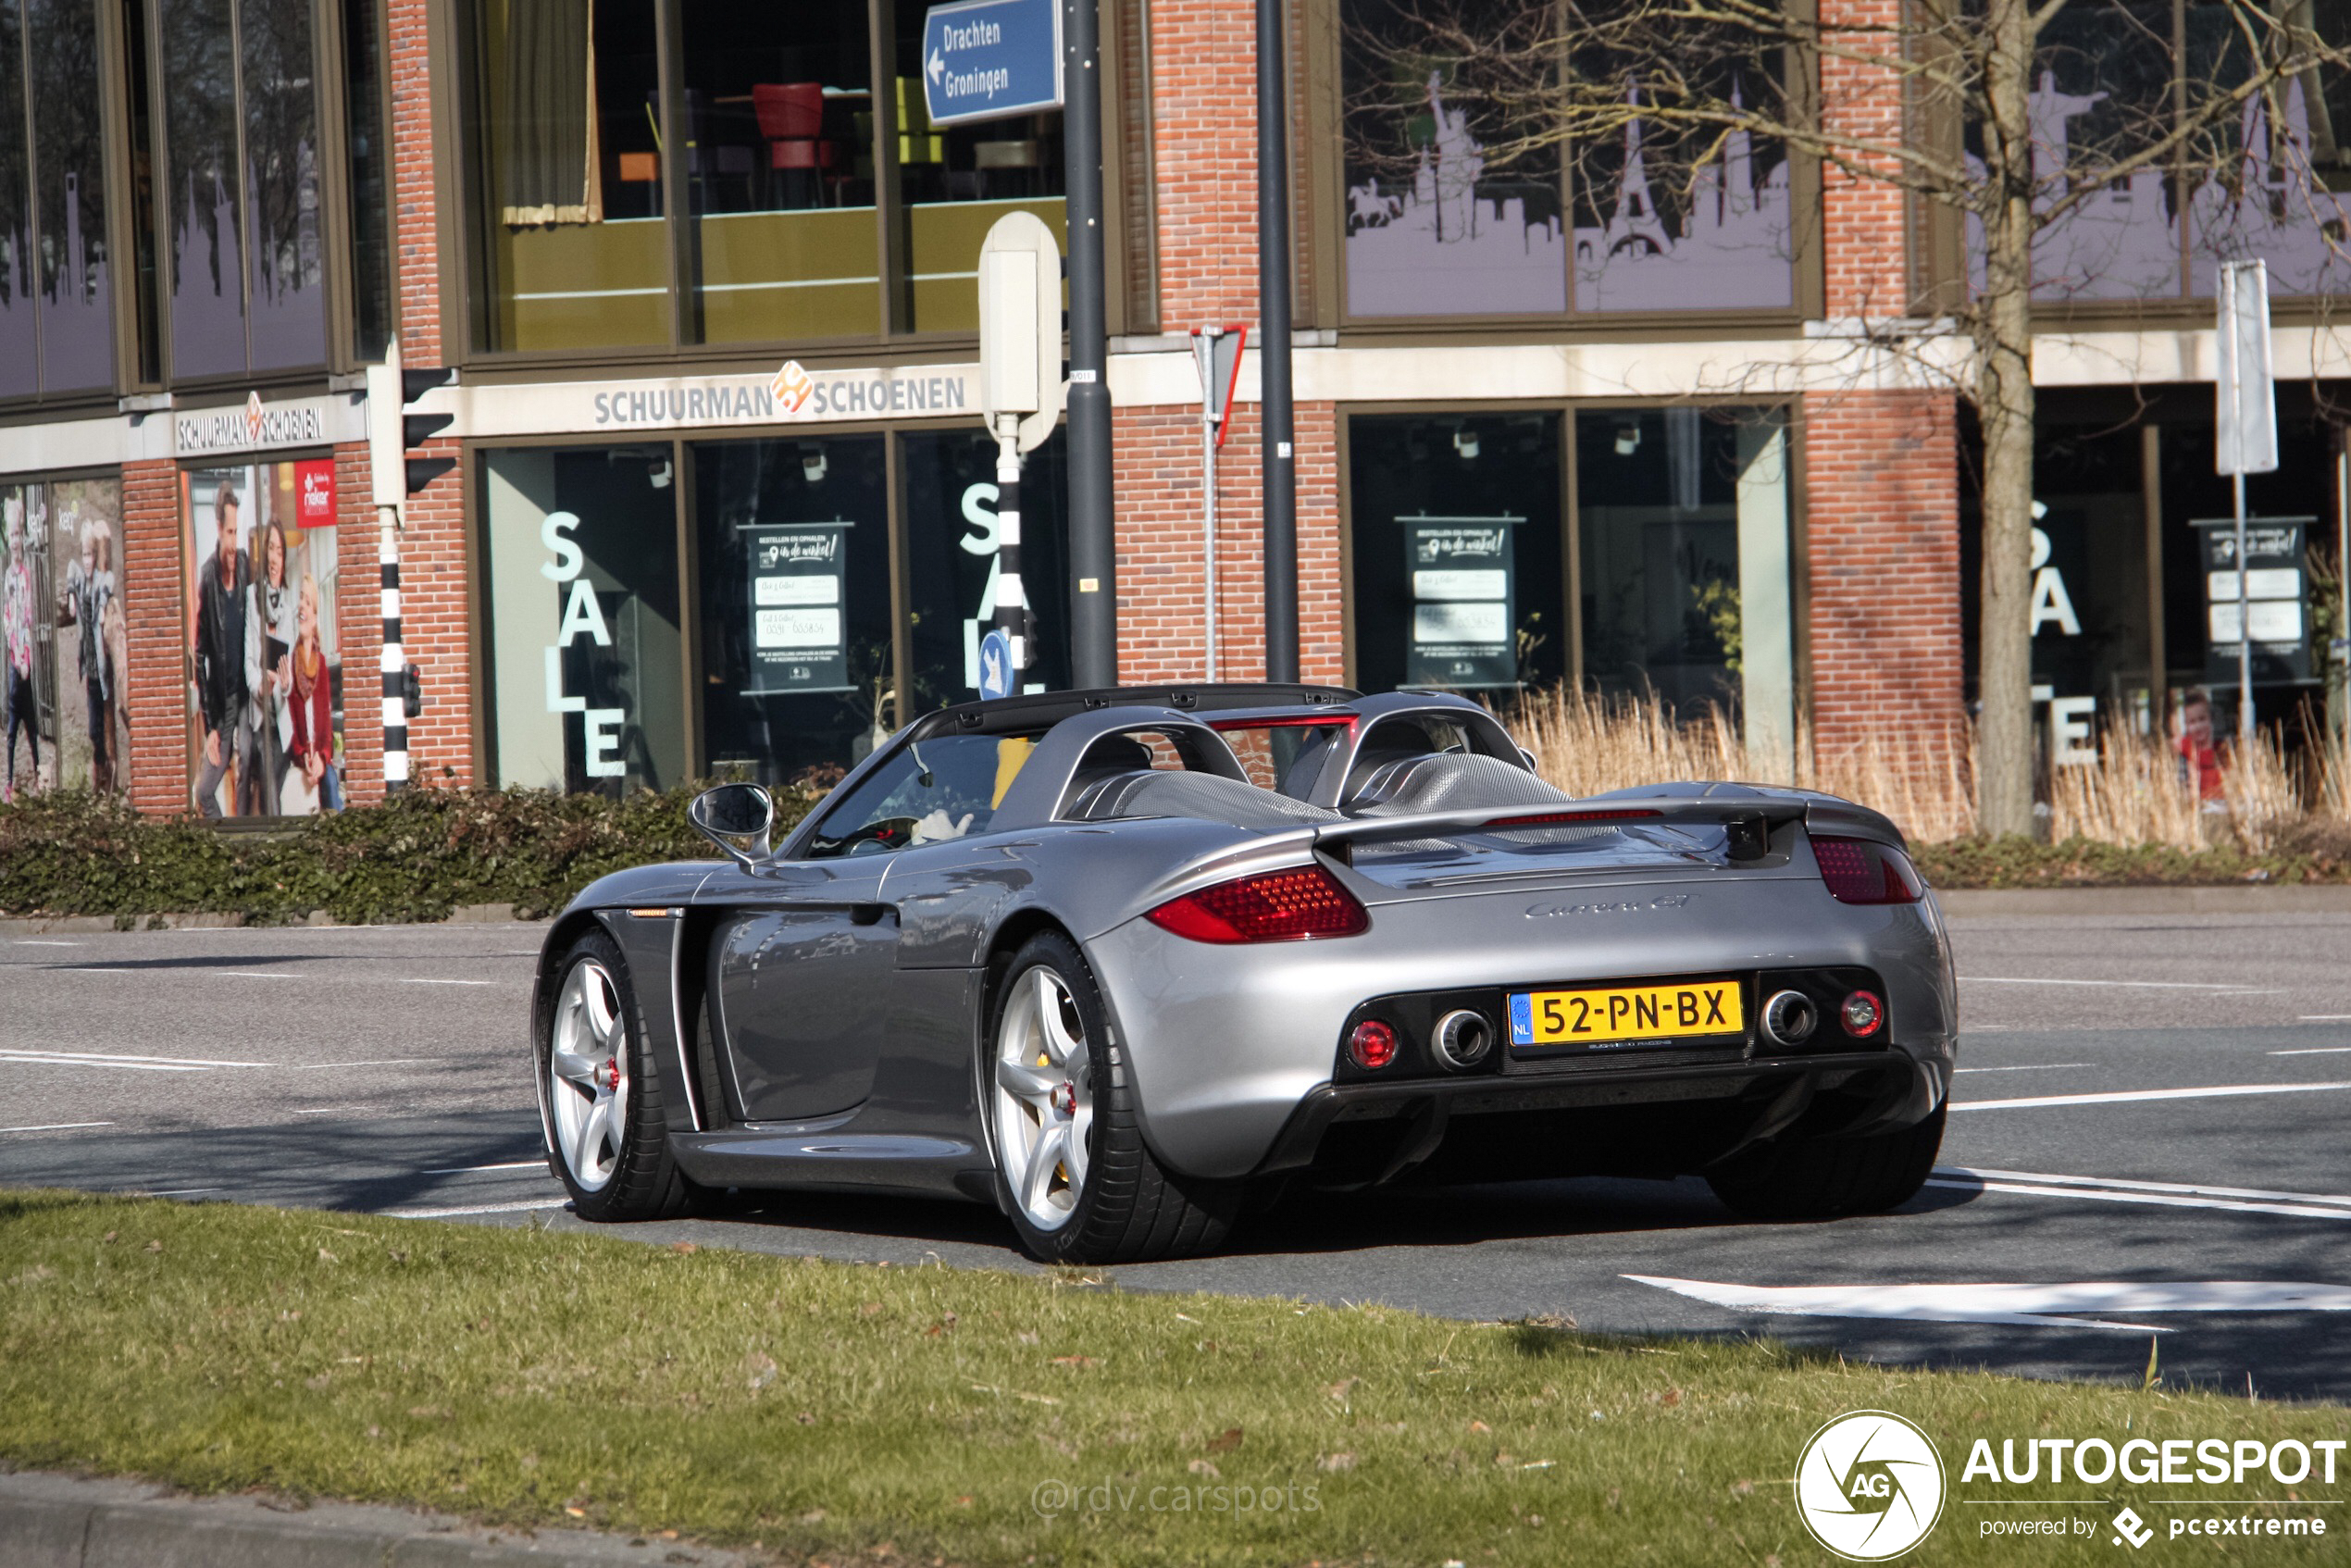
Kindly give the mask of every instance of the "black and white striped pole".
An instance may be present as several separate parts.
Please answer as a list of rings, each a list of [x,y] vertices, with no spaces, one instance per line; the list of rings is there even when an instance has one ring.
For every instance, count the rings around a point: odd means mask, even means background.
[[[404,789],[412,778],[406,721],[420,702],[413,666],[405,653],[401,587],[401,544],[405,500],[455,465],[453,458],[409,458],[406,453],[454,422],[451,414],[407,415],[406,405],[455,378],[451,367],[404,370],[395,341],[383,364],[367,368],[371,493],[379,522],[379,562],[382,648],[379,659],[384,787],[387,797]]]
[[[1022,458],[1018,442],[1018,419],[1007,414],[999,418],[996,478],[999,492],[997,518],[998,570],[995,596],[995,626],[1005,634],[1010,652],[1011,675],[1014,678],[1027,666],[1027,616],[1020,558],[1021,529],[1020,492]]]
[[[1062,374],[1062,256],[1051,228],[1031,213],[1014,212],[997,220],[985,238],[978,270],[982,417],[998,443],[998,558],[993,622],[1008,651],[1010,667],[1000,683],[990,682],[983,651],[982,694],[999,683],[1004,695],[1020,690],[1020,675],[1030,664],[1033,617],[1021,570],[1022,514],[1020,501],[1022,456],[1047,440],[1060,417],[1065,391]]]

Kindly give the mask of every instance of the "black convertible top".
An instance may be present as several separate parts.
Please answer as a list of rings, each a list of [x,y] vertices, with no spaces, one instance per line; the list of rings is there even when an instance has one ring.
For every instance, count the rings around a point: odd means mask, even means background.
[[[1342,687],[1277,683],[1202,683],[1109,688],[1038,693],[957,704],[933,711],[915,721],[911,738],[917,742],[946,733],[1000,734],[1040,730],[1079,714],[1116,706],[1153,706],[1190,713],[1251,708],[1306,707],[1358,702],[1362,693]]]

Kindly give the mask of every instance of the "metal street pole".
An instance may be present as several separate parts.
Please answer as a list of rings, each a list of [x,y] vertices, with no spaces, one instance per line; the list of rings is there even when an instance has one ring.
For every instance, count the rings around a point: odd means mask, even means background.
[[[1284,7],[1279,0],[1256,0],[1256,23],[1259,221],[1260,341],[1263,431],[1265,679],[1277,682],[1294,682],[1299,677],[1298,598],[1291,363],[1291,254],[1287,171]]]
[[[2258,260],[2221,262],[2217,278],[2215,469],[2233,479],[2234,556],[2239,617],[2238,766],[2248,763],[2255,735],[2252,692],[2245,475],[2274,471],[2279,467],[2266,265]]]
[[[2239,695],[2238,755],[2240,767],[2250,757],[2254,736],[2254,716],[2250,656],[2249,576],[2246,566],[2246,514],[2245,475],[2240,471],[2233,475],[2235,571],[2239,614],[2238,678]]]
[[[1064,0],[1064,131],[1069,314],[1068,456],[1073,684],[1080,689],[1114,686],[1118,678],[1111,406],[1106,380],[1106,327],[1099,0]]]
[[[1217,561],[1218,492],[1218,421],[1213,385],[1204,392],[1202,428],[1204,516],[1205,607],[1204,679],[1213,685],[1218,679],[1218,634],[1219,601]],[[1195,337],[1196,354],[1209,368],[1203,371],[1203,386],[1208,386],[1213,376],[1213,337]]]

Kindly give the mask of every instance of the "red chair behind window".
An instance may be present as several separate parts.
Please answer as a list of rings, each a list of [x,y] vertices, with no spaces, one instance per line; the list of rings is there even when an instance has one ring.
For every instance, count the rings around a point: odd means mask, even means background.
[[[819,198],[823,185],[839,160],[837,144],[823,138],[824,101],[821,82],[795,82],[791,83],[757,83],[753,86],[753,105],[761,133],[770,145],[770,170],[783,174],[805,174],[811,196]]]

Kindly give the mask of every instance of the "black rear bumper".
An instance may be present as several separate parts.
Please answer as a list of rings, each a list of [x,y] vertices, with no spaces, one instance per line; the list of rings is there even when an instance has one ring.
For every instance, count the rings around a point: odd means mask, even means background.
[[[1504,1179],[1584,1175],[1669,1176],[1693,1173],[1767,1138],[1858,1135],[1913,1125],[1941,1104],[1948,1079],[1936,1066],[1899,1050],[1705,1063],[1655,1062],[1550,1073],[1318,1086],[1302,1100],[1256,1174],[1299,1173],[1349,1186],[1392,1180],[1411,1173],[1438,1180]]]

